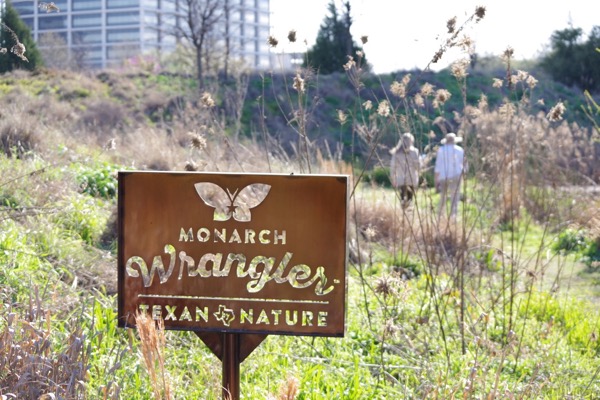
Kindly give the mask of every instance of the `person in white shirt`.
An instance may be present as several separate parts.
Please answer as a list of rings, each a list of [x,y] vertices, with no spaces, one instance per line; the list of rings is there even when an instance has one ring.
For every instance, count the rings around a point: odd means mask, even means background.
[[[448,133],[442,141],[442,145],[438,150],[436,157],[434,173],[435,173],[435,184],[436,188],[440,193],[440,200],[438,212],[438,217],[441,217],[442,213],[446,211],[448,196],[451,201],[450,218],[455,218],[457,211],[461,180],[464,168],[464,150],[456,144],[462,141],[462,137],[457,137],[455,133]]]
[[[419,156],[419,151],[413,146],[414,142],[414,136],[410,133],[406,132],[401,137],[396,147],[390,150],[391,155],[390,170],[390,178],[392,186],[400,189],[400,195],[403,208],[408,207],[412,200],[419,182],[420,161]]]

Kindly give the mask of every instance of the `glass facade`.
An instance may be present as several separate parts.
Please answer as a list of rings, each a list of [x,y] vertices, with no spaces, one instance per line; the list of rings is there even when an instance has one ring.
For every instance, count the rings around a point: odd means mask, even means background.
[[[153,51],[160,50],[163,54],[175,48],[177,43],[184,38],[173,33],[176,26],[185,28],[184,0],[54,0],[54,4],[61,10],[57,12],[39,8],[37,2],[30,0],[13,0],[12,5],[32,32],[34,39],[43,47],[50,47],[49,41],[39,42],[43,35],[55,35],[62,38],[71,51],[71,56],[90,67],[99,68],[117,65],[121,61],[139,54],[143,51]],[[270,63],[270,49],[266,43],[270,30],[270,0],[229,0],[230,11],[228,20],[222,19],[216,30],[208,40],[219,48],[224,47],[224,36],[229,35],[230,51],[231,56],[245,61],[252,68],[266,68]]]
[[[91,14],[80,14],[72,16],[72,28],[93,27],[97,27],[101,25],[102,15],[98,13]]]

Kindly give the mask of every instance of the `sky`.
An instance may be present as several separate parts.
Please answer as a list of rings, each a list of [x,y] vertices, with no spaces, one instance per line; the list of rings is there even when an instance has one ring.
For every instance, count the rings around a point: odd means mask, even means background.
[[[425,68],[446,37],[446,21],[456,15],[458,27],[472,14],[477,6],[485,6],[486,16],[478,23],[470,23],[465,31],[474,41],[476,52],[480,55],[501,55],[508,46],[514,48],[514,58],[519,60],[536,58],[549,44],[552,33],[570,27],[581,28],[584,34],[590,33],[593,25],[600,25],[599,14],[600,5],[593,6],[594,1],[586,0],[496,0],[492,1],[452,0],[413,0],[409,2],[400,0],[350,0],[352,21],[351,32],[356,43],[360,45],[360,36],[368,35],[368,41],[363,48],[368,61],[377,74],[417,68]],[[304,52],[314,44],[320,26],[327,13],[328,0],[271,0],[271,32],[279,41],[276,51]],[[430,66],[434,70],[438,70],[465,56],[456,52],[446,54],[438,64]],[[298,40],[294,46],[288,44],[287,34],[292,29],[297,31]],[[335,0],[341,10],[341,0]]]

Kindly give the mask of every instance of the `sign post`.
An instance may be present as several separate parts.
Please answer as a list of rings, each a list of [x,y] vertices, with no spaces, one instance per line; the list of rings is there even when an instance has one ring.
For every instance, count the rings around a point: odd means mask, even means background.
[[[120,327],[135,327],[135,314],[146,312],[155,320],[163,319],[165,329],[194,331],[223,363],[223,398],[240,399],[240,363],[270,334],[342,337],[345,330],[347,241],[347,176],[337,175],[232,174],[144,172],[128,171],[119,173],[118,323]]]

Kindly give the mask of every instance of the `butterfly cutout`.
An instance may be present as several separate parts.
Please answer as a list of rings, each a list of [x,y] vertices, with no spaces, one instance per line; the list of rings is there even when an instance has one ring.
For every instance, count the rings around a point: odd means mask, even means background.
[[[247,222],[251,220],[251,210],[263,202],[269,193],[271,186],[266,184],[256,183],[245,186],[242,190],[236,189],[232,194],[229,188],[225,189],[216,184],[208,182],[201,182],[194,185],[196,191],[205,204],[211,207],[215,208],[213,221],[226,221],[233,217],[236,221],[243,222]]]

